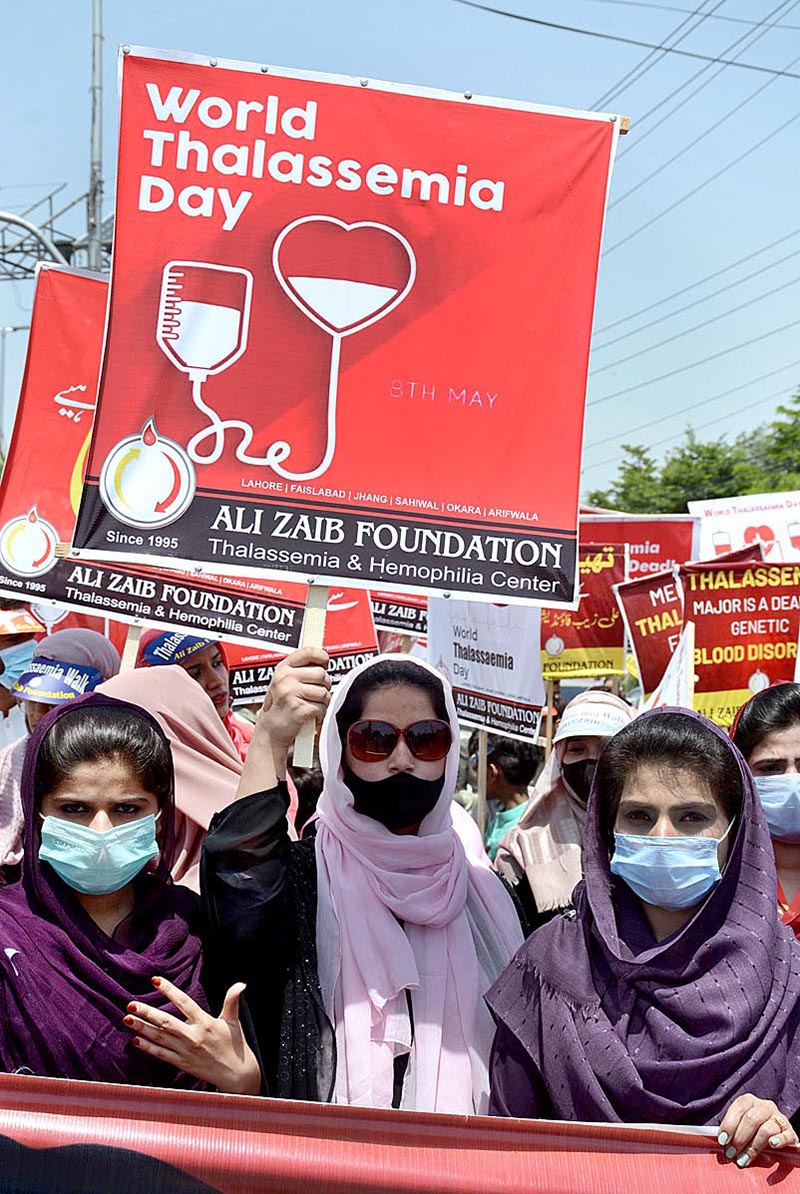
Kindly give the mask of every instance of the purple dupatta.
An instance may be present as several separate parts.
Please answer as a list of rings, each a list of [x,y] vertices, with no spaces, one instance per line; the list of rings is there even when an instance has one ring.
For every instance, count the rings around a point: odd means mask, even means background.
[[[94,692],[81,699],[55,707],[39,724],[28,742],[22,781],[25,850],[21,882],[0,891],[0,1067],[8,1073],[27,1068],[37,1075],[160,1086],[203,1086],[193,1078],[151,1058],[131,1045],[132,1032],[121,1023],[131,998],[175,1012],[172,1004],[150,984],[154,974],[166,977],[206,1008],[207,1004],[200,982],[199,900],[192,891],[172,884],[169,873],[174,843],[174,802],[172,792],[162,807],[160,822],[161,854],[157,864],[136,877],[136,907],[110,938],[93,922],[72,891],[38,855],[39,821],[34,782],[38,751],[54,722],[84,708],[125,708],[163,733],[153,718],[140,708]]]
[[[681,931],[656,943],[636,896],[612,874],[598,814],[603,794],[593,788],[588,807],[584,845],[585,879],[575,890],[576,915],[553,920],[531,936],[486,997],[497,1021],[511,1033],[540,1075],[555,1119],[715,1125],[738,1094],[749,1093],[774,1101],[790,1116],[800,1107],[800,944],[778,918],[774,858],[770,837],[753,781],[742,757],[724,733],[698,714],[667,708],[642,715],[649,718],[677,712],[704,722],[735,755],[743,780],[743,808],[722,878]]]

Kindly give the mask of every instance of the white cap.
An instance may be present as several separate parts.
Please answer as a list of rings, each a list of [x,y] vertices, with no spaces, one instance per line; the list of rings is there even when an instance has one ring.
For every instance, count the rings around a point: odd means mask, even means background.
[[[610,694],[594,693],[579,697],[569,703],[565,709],[553,740],[556,743],[568,737],[595,737],[610,738],[630,722],[636,716],[636,711],[618,698]]]

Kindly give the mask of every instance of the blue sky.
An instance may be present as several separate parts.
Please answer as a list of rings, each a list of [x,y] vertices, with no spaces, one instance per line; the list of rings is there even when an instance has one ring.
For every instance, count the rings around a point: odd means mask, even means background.
[[[646,442],[660,457],[691,424],[701,437],[739,433],[769,418],[800,382],[800,239],[798,167],[800,160],[800,80],[671,54],[653,57],[602,109],[630,114],[632,133],[620,142],[601,267],[586,426],[584,487],[603,485],[614,475],[621,441]],[[112,206],[116,132],[116,61],[118,44],[128,43],[463,90],[589,109],[648,58],[648,49],[510,20],[445,0],[228,0],[224,5],[197,0],[106,2],[104,16],[104,167],[107,210]],[[4,20],[5,50],[0,86],[0,208],[20,211],[60,182],[67,184],[62,196],[72,200],[87,188],[89,153],[91,0],[41,0],[33,5],[15,4]],[[500,9],[656,45],[668,38],[682,50],[800,74],[800,0],[486,0]],[[4,441],[10,428],[24,361],[25,334],[7,336]],[[0,326],[28,323],[32,285],[1,281]],[[65,223],[80,232],[84,213],[79,207]]]

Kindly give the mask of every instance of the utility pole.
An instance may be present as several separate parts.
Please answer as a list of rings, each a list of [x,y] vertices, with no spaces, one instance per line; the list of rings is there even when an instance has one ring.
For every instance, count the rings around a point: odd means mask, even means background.
[[[90,269],[100,271],[102,267],[101,242],[102,198],[102,51],[103,46],[102,27],[102,0],[92,0],[93,12],[91,108],[91,152],[89,186],[87,201],[87,242],[88,264]]]

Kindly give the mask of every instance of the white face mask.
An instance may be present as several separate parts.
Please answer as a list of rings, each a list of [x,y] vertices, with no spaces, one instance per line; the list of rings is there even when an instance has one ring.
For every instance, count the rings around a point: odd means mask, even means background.
[[[718,847],[728,836],[733,826],[733,820],[722,838],[695,836],[657,836],[615,833],[615,850],[610,865],[611,873],[621,878],[640,899],[653,906],[669,910],[688,909],[700,903],[721,877],[718,858]]]
[[[753,776],[770,832],[773,838],[791,843],[800,843],[800,773],[765,776]]]

